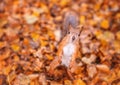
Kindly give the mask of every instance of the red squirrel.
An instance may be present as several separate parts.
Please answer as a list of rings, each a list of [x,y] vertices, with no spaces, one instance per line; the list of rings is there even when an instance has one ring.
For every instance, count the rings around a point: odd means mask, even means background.
[[[83,28],[84,27],[80,25],[80,26],[75,23],[77,23],[76,18],[74,18],[75,16],[74,15],[70,15],[67,13],[65,17],[64,24],[67,30],[67,32],[65,36],[66,37],[63,37],[62,41],[59,43],[58,48],[57,57],[55,57],[55,58],[50,64],[50,68],[49,70],[50,74],[54,74],[54,70],[60,65],[62,65],[66,67],[67,68],[67,72],[70,77],[72,77],[71,73],[75,73],[74,72],[77,68],[78,65],[76,61],[77,58],[81,58],[81,54],[80,49],[81,48],[80,43],[80,35]],[[66,20],[67,19],[69,20]]]

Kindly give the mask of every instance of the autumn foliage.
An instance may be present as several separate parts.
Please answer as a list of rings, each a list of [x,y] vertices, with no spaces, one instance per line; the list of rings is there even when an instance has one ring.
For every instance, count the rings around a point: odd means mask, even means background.
[[[118,0],[0,0],[0,85],[120,85],[120,1]],[[82,58],[75,61],[80,62],[81,67],[75,71],[75,74],[73,74],[74,80],[71,80],[66,73],[66,69],[64,66],[60,66],[55,70],[54,75],[49,75],[49,65],[55,58],[59,49],[58,46],[62,38],[63,21],[64,17],[63,17],[65,12],[70,10],[74,10],[78,15],[79,19],[79,24],[85,27],[80,36],[81,48],[81,52]]]

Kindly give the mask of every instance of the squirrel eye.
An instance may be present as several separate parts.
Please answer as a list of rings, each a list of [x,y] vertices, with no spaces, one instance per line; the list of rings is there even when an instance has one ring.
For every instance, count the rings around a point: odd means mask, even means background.
[[[70,34],[70,32],[67,33]]]

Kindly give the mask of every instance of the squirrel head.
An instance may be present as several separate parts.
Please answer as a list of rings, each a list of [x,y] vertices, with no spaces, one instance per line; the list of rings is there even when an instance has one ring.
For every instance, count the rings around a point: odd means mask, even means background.
[[[77,41],[78,42],[80,38],[80,35],[84,27],[82,25],[78,26],[75,28],[73,28],[70,24],[69,29],[67,33],[68,38],[69,36],[69,42],[76,42]]]

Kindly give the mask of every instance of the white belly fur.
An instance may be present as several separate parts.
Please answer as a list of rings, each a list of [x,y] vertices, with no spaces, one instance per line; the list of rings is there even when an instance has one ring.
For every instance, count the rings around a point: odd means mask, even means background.
[[[67,44],[65,47],[64,45],[63,52],[62,61],[62,65],[66,65],[64,66],[69,67],[70,62],[72,57],[72,55],[74,52],[75,47],[74,46],[72,43]]]

